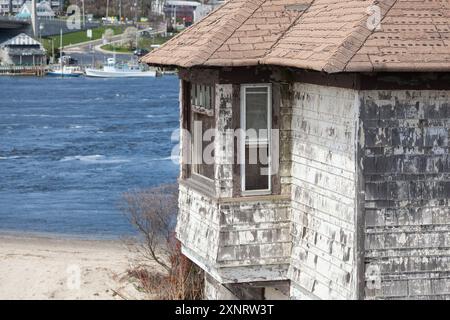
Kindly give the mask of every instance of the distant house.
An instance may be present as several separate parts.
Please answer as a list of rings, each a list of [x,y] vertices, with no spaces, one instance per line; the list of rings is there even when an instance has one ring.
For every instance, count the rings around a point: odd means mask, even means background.
[[[199,21],[223,4],[225,2],[222,0],[211,0],[209,1],[203,1],[202,5],[197,7],[194,13],[194,21],[195,23]]]
[[[23,33],[7,41],[0,44],[0,60],[2,65],[40,65],[45,64],[46,54],[45,50],[40,42],[35,40],[26,34]]]
[[[166,0],[155,0],[151,2],[151,12],[156,14],[159,15],[163,15],[164,13],[164,7]]]
[[[0,0],[0,14],[18,14],[21,10],[26,0]],[[55,0],[49,1],[41,0],[37,0],[38,4],[40,2],[46,1],[44,2],[50,3],[50,5],[53,11],[58,12],[62,12],[64,4],[64,0]]]
[[[63,0],[50,0],[51,7],[53,10],[54,11],[59,14],[63,12],[64,4],[65,1]]]
[[[192,25],[194,22],[195,11],[197,7],[201,6],[201,3],[193,1],[171,0],[165,1],[164,9],[164,13],[166,17],[170,20],[172,24],[181,23],[185,24],[187,26]]]
[[[54,11],[53,11],[50,3],[46,1],[42,1],[36,4],[36,13],[39,18],[48,19],[53,19],[56,15]],[[32,8],[31,1],[26,1],[21,8],[19,12],[16,16],[18,18],[23,19],[27,19],[31,18],[31,14]]]
[[[5,14],[17,14],[20,10],[22,7],[25,0],[0,0],[0,14],[4,15]]]
[[[180,75],[181,143],[179,213],[176,232],[185,255],[206,272],[205,298],[214,299],[450,299],[450,36],[450,1],[384,0],[229,0],[217,10],[142,59],[150,65],[177,67]]]
[[[186,26],[189,26],[197,22],[212,11],[223,3],[219,1],[211,1],[207,3],[202,3],[194,1],[178,0],[169,0],[164,3],[163,11],[166,17],[173,23],[182,23]]]

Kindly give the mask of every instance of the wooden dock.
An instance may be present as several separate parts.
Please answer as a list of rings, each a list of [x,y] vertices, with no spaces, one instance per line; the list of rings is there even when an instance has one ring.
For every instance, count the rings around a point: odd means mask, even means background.
[[[0,66],[0,76],[38,76],[40,77],[45,75],[46,73],[45,71],[46,67],[44,66]]]

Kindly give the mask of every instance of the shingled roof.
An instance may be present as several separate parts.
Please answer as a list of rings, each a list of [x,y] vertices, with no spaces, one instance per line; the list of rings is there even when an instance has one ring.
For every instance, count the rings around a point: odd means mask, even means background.
[[[169,65],[183,67],[206,66],[252,66],[260,64],[285,66],[333,73],[340,72],[397,71],[450,71],[450,0],[247,0],[230,0],[215,11],[143,58],[143,62],[156,65]],[[381,23],[377,26],[376,19],[377,9],[380,13]]]

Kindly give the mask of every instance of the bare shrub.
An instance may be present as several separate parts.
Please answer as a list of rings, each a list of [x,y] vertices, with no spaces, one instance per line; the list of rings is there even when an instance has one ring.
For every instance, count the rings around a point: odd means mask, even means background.
[[[136,248],[143,258],[156,262],[168,272],[171,270],[170,261],[171,252],[170,243],[173,236],[176,220],[177,212],[178,190],[176,185],[164,185],[153,189],[128,193],[124,195],[124,210],[129,221],[137,230],[142,238],[142,242],[136,244]]]
[[[203,298],[203,271],[194,264],[181,253],[181,245],[175,237],[175,230],[178,207],[178,185],[170,184],[143,191],[139,191],[125,194],[123,210],[131,223],[138,231],[141,237],[140,241],[136,242],[133,247],[144,262],[154,262],[163,268],[164,274],[158,274],[150,271],[148,266],[141,266],[129,271],[129,275],[138,280],[142,289],[162,300],[194,300]]]
[[[138,29],[135,27],[127,27],[122,35],[122,43],[128,47],[130,49],[135,48],[137,47],[136,40],[137,42],[137,37]]]
[[[170,286],[169,285],[166,297],[170,300],[199,300],[203,298],[204,278],[204,274],[203,270],[193,263],[185,256],[181,253],[181,244],[178,240],[172,242],[172,254],[170,259],[171,263],[171,271],[168,278]]]
[[[107,29],[106,29],[103,35],[103,39],[105,39],[108,43],[111,42],[114,35],[114,30],[109,28]]]

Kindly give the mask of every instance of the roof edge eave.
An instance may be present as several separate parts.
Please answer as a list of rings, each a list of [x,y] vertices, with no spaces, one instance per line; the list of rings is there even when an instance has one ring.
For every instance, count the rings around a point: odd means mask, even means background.
[[[411,64],[409,63],[393,65],[376,65],[366,64],[354,65],[350,64],[343,70],[328,68],[319,64],[315,65],[310,63],[297,63],[288,59],[274,58],[270,58],[261,60],[253,59],[230,60],[216,61],[207,61],[201,64],[189,63],[179,63],[179,61],[166,58],[158,58],[152,57],[147,59],[144,57],[138,61],[151,66],[167,67],[182,68],[199,68],[203,67],[208,68],[212,67],[219,68],[247,67],[264,66],[274,66],[299,69],[310,71],[322,72],[328,74],[346,73],[389,72],[406,72],[410,73],[419,72],[450,72],[450,66],[445,66],[440,63],[424,63]]]

